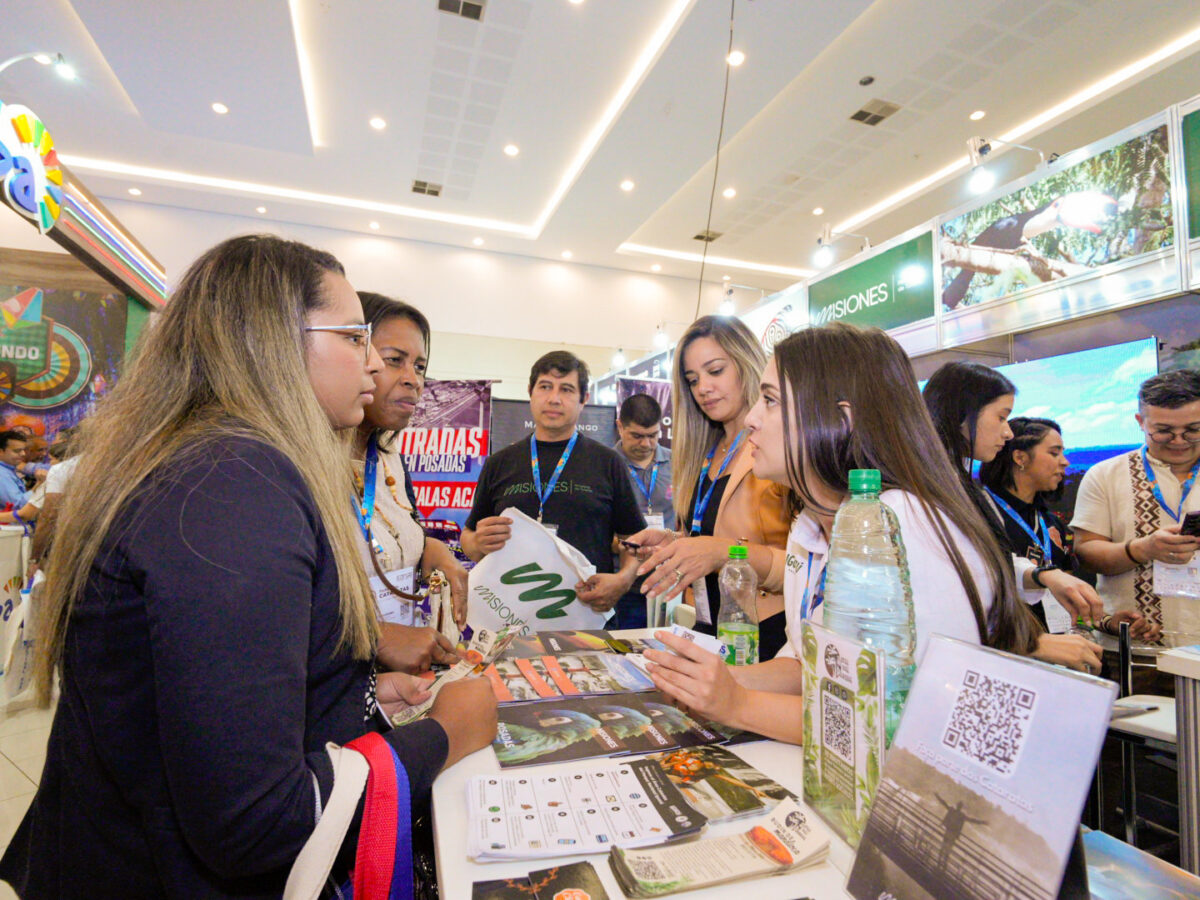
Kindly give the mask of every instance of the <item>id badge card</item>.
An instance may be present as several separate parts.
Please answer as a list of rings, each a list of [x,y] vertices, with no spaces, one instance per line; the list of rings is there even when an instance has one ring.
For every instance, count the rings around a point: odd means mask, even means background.
[[[644,517],[647,528],[656,529],[665,529],[663,514],[646,514]]]
[[[1169,564],[1156,560],[1153,564],[1153,590],[1156,595],[1192,598],[1200,598],[1200,554],[1196,554],[1188,563],[1177,565]]]
[[[711,610],[707,590],[706,577],[701,577],[692,584],[696,615],[696,621],[706,625],[712,625]]]
[[[1050,591],[1047,589],[1042,591],[1040,599],[1043,609],[1049,633],[1056,634],[1066,634],[1074,623],[1072,616],[1054,597]]]
[[[373,576],[368,580],[383,621],[395,624],[410,626],[414,625],[414,603],[397,596],[378,576]],[[409,594],[415,594],[415,567],[391,570],[386,573],[387,579],[397,588]]]

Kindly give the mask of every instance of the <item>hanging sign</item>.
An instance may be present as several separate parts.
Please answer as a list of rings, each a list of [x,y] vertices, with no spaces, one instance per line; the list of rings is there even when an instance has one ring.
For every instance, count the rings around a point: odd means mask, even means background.
[[[927,233],[882,251],[859,263],[809,285],[808,292],[809,323],[814,326],[840,321],[862,327],[876,326],[887,331],[934,316],[935,307],[932,281],[933,249],[932,233]]]
[[[37,116],[25,106],[0,103],[0,183],[4,201],[23,217],[32,221],[42,233],[48,232],[57,222],[63,202],[63,177],[51,135]]]

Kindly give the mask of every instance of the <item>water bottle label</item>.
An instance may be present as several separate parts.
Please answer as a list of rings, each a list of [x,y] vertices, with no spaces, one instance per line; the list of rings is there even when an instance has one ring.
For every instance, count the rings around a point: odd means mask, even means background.
[[[712,618],[710,604],[707,589],[706,579],[702,577],[692,584],[693,595],[695,600],[696,617],[699,624],[712,625]]]

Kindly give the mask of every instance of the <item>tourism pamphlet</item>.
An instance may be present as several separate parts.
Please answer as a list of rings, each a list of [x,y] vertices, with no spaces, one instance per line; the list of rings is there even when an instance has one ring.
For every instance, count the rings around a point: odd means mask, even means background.
[[[506,658],[534,657],[584,652],[593,653],[616,653],[620,654],[641,653],[645,648],[666,649],[662,643],[652,638],[618,638],[606,630],[574,630],[570,631],[546,631],[520,636],[514,641],[505,654]]]
[[[949,896],[959,900],[994,900],[999,897],[1052,900],[1057,897],[1118,686],[1107,681],[935,634],[918,668],[896,734],[890,747],[846,889],[858,900],[932,900]]]
[[[794,799],[795,795],[724,747],[702,746],[674,750],[647,757],[657,762],[672,782],[678,787],[689,804],[705,815],[710,824],[757,814],[788,798]]]
[[[527,876],[478,882],[472,885],[471,900],[609,900],[609,895],[604,888],[594,867],[587,860],[530,872]]]
[[[603,695],[654,690],[654,684],[632,657],[612,653],[576,652],[571,654],[496,660],[484,673],[492,683],[498,702],[503,703],[560,698],[570,696]]]
[[[822,862],[828,854],[831,834],[813,813],[789,799],[778,804],[772,814],[761,823],[742,833],[670,846],[639,849],[614,848],[609,857],[610,866],[624,894],[632,898],[647,898],[757,877],[775,875]]]
[[[479,673],[502,653],[515,634],[515,630],[506,627],[498,632],[485,628],[479,628],[474,633],[462,660],[439,674],[428,688],[431,695],[427,700],[416,706],[408,707],[392,716],[392,724],[398,726],[404,725],[424,717],[432,706],[437,694],[445,684]]]
[[[1200,897],[1200,878],[1105,833],[1098,831],[1091,831],[1083,835],[1083,840],[1089,888],[1093,900],[1151,900],[1155,898],[1171,898],[1175,900]]]
[[[886,684],[884,655],[807,619],[802,624],[802,662],[804,702],[803,721],[804,764],[804,800],[838,834],[853,846],[857,846],[878,781],[884,753],[884,693]]]
[[[724,736],[693,719],[672,705],[670,700],[656,691],[607,697],[565,697],[558,700],[502,705],[498,712],[498,731],[493,746],[500,764],[504,768],[624,754],[658,751],[723,742]]]
[[[615,846],[638,847],[695,835],[704,827],[705,817],[691,808],[658,765],[646,759],[625,762],[604,761],[588,766],[557,767],[526,773],[479,775],[469,780],[467,790],[469,817],[468,856],[480,862],[505,859],[539,858],[605,852]]]

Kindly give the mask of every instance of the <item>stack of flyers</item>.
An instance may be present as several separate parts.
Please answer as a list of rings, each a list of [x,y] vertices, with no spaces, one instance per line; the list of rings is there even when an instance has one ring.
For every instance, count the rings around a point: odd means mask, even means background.
[[[568,631],[545,631],[518,637],[506,652],[507,658],[524,658],[541,656],[580,653],[615,653],[619,654],[642,653],[646,648],[665,649],[665,645],[652,638],[619,638],[604,630],[572,630]]]
[[[501,706],[498,713],[498,731],[493,746],[502,768],[598,757],[657,751],[723,742],[724,737],[675,708],[667,698],[657,692],[641,694],[626,694],[614,697],[578,697]]]
[[[609,900],[609,896],[593,866],[587,860],[575,863],[555,866],[546,869],[531,871],[528,875],[473,883],[471,900],[577,900]]]
[[[658,763],[668,777],[681,791],[688,802],[712,823],[750,816],[770,808],[784,799],[794,799],[795,795],[725,748],[716,745],[677,749],[647,757]]]
[[[646,898],[756,877],[778,874],[822,862],[828,854],[831,834],[813,813],[789,799],[781,802],[765,821],[744,833],[702,840],[676,846],[656,847],[643,850],[614,848],[609,857],[610,866],[624,894],[632,898]]]
[[[606,852],[614,846],[639,847],[696,835],[705,825],[705,817],[691,808],[655,763],[645,759],[622,763],[606,762],[586,769],[559,767],[535,773],[481,775],[470,780],[467,789],[469,815],[468,856],[478,861],[551,857]]]
[[[499,659],[483,673],[491,680],[498,701],[504,703],[577,696],[613,694],[654,690],[653,682],[631,657],[600,653],[574,653],[565,655],[512,659]]]
[[[515,631],[509,628],[505,628],[497,632],[482,627],[474,632],[463,659],[447,670],[438,675],[429,687],[431,696],[422,703],[405,709],[392,716],[392,724],[397,726],[404,725],[424,717],[430,709],[437,694],[445,684],[482,672],[484,668],[501,654],[515,635]]]

